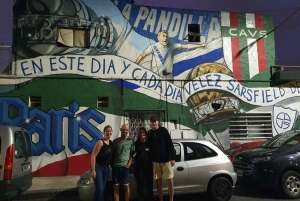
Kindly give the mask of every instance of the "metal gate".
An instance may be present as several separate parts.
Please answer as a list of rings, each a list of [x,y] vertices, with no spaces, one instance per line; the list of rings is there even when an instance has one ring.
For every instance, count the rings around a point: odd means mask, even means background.
[[[158,118],[159,118],[161,126],[165,126],[163,124],[165,115],[165,111],[161,111],[143,110],[126,110],[125,113],[126,120],[128,121],[129,127],[130,128],[129,137],[135,140],[137,139],[138,131],[140,127],[145,127],[148,131],[150,128],[150,118],[151,116],[155,116]]]

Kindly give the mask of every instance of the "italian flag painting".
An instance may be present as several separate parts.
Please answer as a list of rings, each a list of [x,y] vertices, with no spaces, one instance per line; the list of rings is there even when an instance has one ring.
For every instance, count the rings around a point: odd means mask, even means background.
[[[237,80],[249,80],[261,72],[268,69],[275,64],[275,58],[274,35],[272,31],[273,29],[272,18],[273,17],[259,14],[247,13],[241,13],[221,12],[221,20],[224,58],[228,68],[233,72]]]

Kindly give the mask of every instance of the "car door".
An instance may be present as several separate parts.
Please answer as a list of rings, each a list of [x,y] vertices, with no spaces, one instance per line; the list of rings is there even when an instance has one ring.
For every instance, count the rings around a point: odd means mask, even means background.
[[[173,180],[174,184],[174,192],[177,193],[181,193],[185,192],[186,183],[189,170],[188,172],[188,170],[186,162],[184,162],[183,151],[183,149],[182,144],[178,143],[173,143],[173,144],[175,151],[175,164],[173,168],[174,170],[174,176]],[[168,194],[168,188],[165,179],[163,179],[163,184],[162,189],[164,194]],[[154,192],[157,193],[156,187],[156,183],[154,181]]]
[[[214,170],[214,164],[216,164],[217,156],[218,154],[212,149],[206,145],[202,144],[199,142],[182,142],[184,150],[184,161],[186,162],[189,173],[188,175],[186,188],[186,192],[203,192],[207,190],[207,186],[209,181],[213,174]]]

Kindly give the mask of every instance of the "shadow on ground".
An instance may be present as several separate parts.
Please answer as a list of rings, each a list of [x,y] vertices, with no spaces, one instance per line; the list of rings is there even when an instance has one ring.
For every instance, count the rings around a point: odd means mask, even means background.
[[[233,195],[235,196],[252,198],[263,199],[282,200],[284,199],[285,201],[285,198],[282,194],[280,190],[276,189],[266,188],[260,188],[253,186],[236,186],[233,190]],[[290,200],[291,199],[286,199],[286,200]]]
[[[77,188],[73,188],[69,189],[63,190],[56,189],[58,190],[50,190],[46,191],[42,190],[32,191],[23,193],[14,198],[14,200],[33,200],[49,198],[49,200],[54,201],[64,200],[71,197],[77,198],[78,199],[74,199],[74,201],[80,200],[77,197],[78,197],[78,193]]]
[[[278,200],[291,200],[289,199],[284,199],[284,198],[281,193],[277,190],[271,189],[267,189],[254,187],[242,186],[238,186],[233,189],[233,196],[239,198],[237,197],[242,197],[241,199],[251,198],[260,200],[261,199],[270,199],[275,201]],[[175,195],[173,200],[182,201],[197,201],[201,200],[206,201],[210,201],[209,197],[207,193],[196,193],[194,194]],[[72,201],[80,201],[80,200],[77,196],[77,191],[75,190],[69,191],[71,190],[67,190],[60,193],[48,200],[51,201],[66,201],[67,196],[69,201],[71,196],[72,197]],[[120,201],[125,201],[124,196],[123,188],[120,188]],[[105,200],[109,201],[113,201],[113,198],[112,189],[110,189],[111,194],[109,198],[107,196]],[[169,201],[169,197],[168,196],[164,196],[164,201]],[[159,201],[158,197],[154,197],[153,201]]]
[[[52,197],[47,201],[64,201],[72,199],[72,201],[80,201],[80,199],[78,197],[78,193],[77,188],[72,188],[74,189],[68,189],[51,196],[51,195],[48,197]]]
[[[250,200],[272,200],[274,201],[290,200],[283,197],[280,191],[272,189],[268,189],[246,186],[236,186],[233,190],[233,196],[231,200],[236,201],[245,200],[249,199]],[[40,198],[47,199],[47,201],[79,201],[77,188],[67,189],[68,190],[59,191],[37,192],[29,194],[22,194],[15,199],[19,201],[28,200],[39,200]],[[209,196],[205,193],[197,193],[193,194],[175,195],[174,200],[179,201],[197,201],[201,200],[206,201],[210,201]],[[107,189],[106,193],[110,191],[110,196],[105,199],[107,201],[113,201],[113,189]],[[120,193],[120,201],[124,201],[124,195],[123,188],[120,188],[121,192]],[[169,201],[169,197],[164,195],[164,201]],[[159,201],[158,197],[154,197],[153,201]],[[138,200],[133,200],[136,201]]]

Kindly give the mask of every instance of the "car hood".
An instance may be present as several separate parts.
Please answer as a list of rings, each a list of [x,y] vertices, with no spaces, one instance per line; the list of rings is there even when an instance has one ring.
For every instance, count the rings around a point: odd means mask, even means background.
[[[282,155],[283,150],[282,150],[278,148],[262,148],[258,147],[256,148],[250,149],[239,153],[236,157],[241,157],[246,158],[264,156],[275,156]]]
[[[91,175],[91,171],[89,170],[80,176],[82,177],[80,178],[91,178],[92,176]]]

